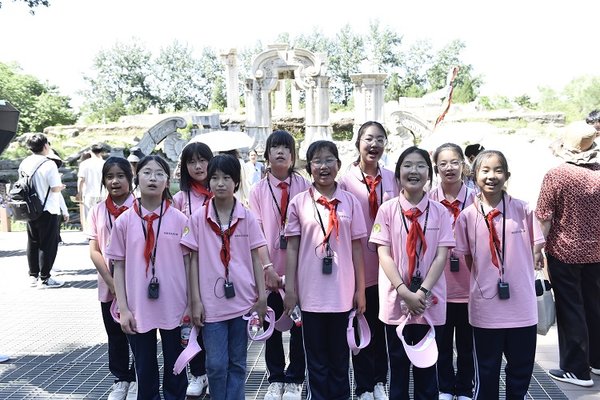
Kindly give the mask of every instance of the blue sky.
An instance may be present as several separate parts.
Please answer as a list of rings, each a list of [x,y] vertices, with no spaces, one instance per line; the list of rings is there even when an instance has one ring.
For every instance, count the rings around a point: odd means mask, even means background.
[[[403,36],[406,44],[422,39],[431,39],[436,49],[454,39],[462,39],[467,46],[463,56],[486,81],[481,94],[514,96],[526,93],[535,94],[538,86],[549,86],[560,89],[573,78],[585,74],[600,74],[600,54],[598,50],[600,1],[574,0],[569,1],[507,0],[500,2],[458,0],[445,2],[428,0],[414,1],[370,0],[357,7],[358,2],[305,0],[300,2],[225,0],[218,1],[178,0],[51,0],[50,8],[39,8],[32,17],[22,1],[4,0],[0,13],[0,62],[17,61],[25,71],[58,86],[63,94],[74,96],[76,91],[84,87],[82,76],[89,71],[94,55],[103,48],[109,48],[117,41],[128,41],[136,37],[154,52],[176,39],[199,50],[207,46],[219,49],[250,46],[260,39],[266,45],[281,32],[293,34],[310,33],[315,26],[328,36],[332,36],[348,22],[356,32],[366,32],[370,20],[377,19]]]

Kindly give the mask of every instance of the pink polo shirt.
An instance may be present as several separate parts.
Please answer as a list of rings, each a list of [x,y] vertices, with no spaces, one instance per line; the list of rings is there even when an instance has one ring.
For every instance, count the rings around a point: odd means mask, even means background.
[[[235,291],[235,297],[229,299],[224,296],[225,268],[220,257],[220,251],[222,247],[222,238],[214,232],[207,221],[207,207],[208,209],[208,218],[217,223],[212,201],[193,213],[189,220],[189,231],[183,237],[180,243],[199,254],[197,266],[190,266],[199,270],[199,285],[202,301],[205,311],[205,322],[220,322],[244,315],[252,308],[258,297],[251,255],[251,250],[266,245],[265,240],[259,225],[252,213],[237,200],[232,219],[232,226],[238,221],[230,242],[229,281],[233,283]],[[220,221],[226,224],[230,221]]]
[[[269,173],[268,175],[251,188],[249,199],[249,207],[256,217],[264,232],[271,261],[273,263],[275,271],[281,276],[285,274],[286,262],[286,250],[280,249],[280,235],[284,235],[284,224],[282,224],[280,211],[281,203],[281,195],[282,189],[277,186],[283,181],[281,181]],[[283,182],[289,183],[288,192],[290,201],[299,193],[308,189],[311,185],[307,180],[297,173],[294,173]]]
[[[288,221],[285,232],[286,236],[300,236],[299,251],[297,269],[298,296],[301,310],[311,312],[346,312],[352,308],[355,289],[355,279],[354,266],[352,258],[352,241],[365,237],[367,233],[359,202],[353,194],[337,188],[332,198],[339,200],[336,212],[339,223],[339,236],[335,229],[331,233],[329,242],[333,256],[332,274],[322,274],[323,259],[327,253],[322,243],[324,236],[318,215],[320,215],[326,231],[329,219],[329,211],[323,206],[315,201],[322,196],[313,186],[311,190],[307,190],[299,194],[292,200],[288,209]]]
[[[155,274],[159,281],[159,299],[148,299],[148,286],[152,277],[152,263],[146,273],[146,263],[144,258],[145,238],[142,220],[133,207],[123,213],[115,222],[106,251],[106,257],[115,260],[125,260],[125,283],[128,307],[133,314],[137,324],[138,332],[143,333],[155,328],[171,330],[179,326],[187,303],[187,278],[183,258],[188,251],[179,244],[188,220],[185,215],[172,206],[165,211],[160,224],[160,232],[158,232],[159,218],[153,222],[153,229],[157,236]],[[141,212],[144,217],[151,212],[160,215],[160,207],[152,211],[147,210],[142,207]]]
[[[182,212],[188,217],[194,212],[202,206],[206,200],[206,195],[200,195],[192,190],[190,191],[180,191],[176,193],[173,197],[173,206]],[[191,199],[191,213],[190,210],[190,201]]]
[[[402,216],[402,210],[409,210],[415,208],[401,193],[398,197],[384,203],[380,208],[371,232],[370,241],[379,245],[389,246],[393,259],[404,282],[409,282],[408,259],[406,250],[407,228],[410,229],[410,222],[407,218],[405,227]],[[444,206],[424,196],[416,207],[424,213],[417,219],[425,233],[427,247],[425,252],[420,251],[419,268],[422,277],[425,278],[435,257],[438,247],[453,247],[455,242],[452,230],[452,221]],[[402,315],[400,301],[396,290],[383,271],[379,276],[380,320],[387,324],[397,325]],[[446,283],[443,273],[435,285],[430,289],[438,301],[425,311],[434,325],[443,325],[446,321]],[[408,323],[415,323],[414,318]]]
[[[110,267],[110,261],[105,254],[105,250],[109,241],[112,228],[115,222],[115,218],[107,211],[105,200],[94,206],[89,217],[88,231],[85,233],[89,240],[97,240],[100,251],[104,258],[105,263],[108,270]],[[109,302],[113,300],[114,296],[110,291],[106,283],[99,273],[97,274],[98,283],[98,300],[102,302]],[[130,209],[133,205],[134,197],[132,194],[122,204]]]
[[[369,196],[369,192],[365,183],[363,175],[359,166],[355,163],[349,169],[339,182],[341,189],[348,191],[356,196],[361,206],[367,230],[367,233],[371,231],[374,221],[370,214],[370,209],[368,200]],[[376,245],[368,242],[368,236],[361,239],[363,251],[363,256],[365,264],[365,287],[376,285],[378,282],[379,261],[377,253]],[[375,191],[377,196],[379,206],[384,202],[398,195],[398,186],[393,172],[386,169],[380,168],[378,176],[382,177],[381,181],[377,186]]]
[[[453,250],[449,250],[448,254],[448,258],[444,269],[445,273],[447,289],[447,302],[452,303],[467,303],[469,298],[470,272],[467,266],[463,255],[454,254]],[[459,207],[462,211],[472,203],[475,197],[475,192],[463,184],[456,199],[460,202]],[[430,199],[440,202],[446,198],[440,185],[439,187],[430,191],[429,195]],[[459,260],[459,269],[457,273],[450,270],[450,258],[455,255]],[[453,222],[454,217],[451,211],[444,206],[448,212]]]
[[[504,235],[506,241],[504,259],[504,281],[509,283],[510,298],[502,300],[498,298],[499,269],[492,264],[492,258],[488,240],[489,234],[485,219],[481,212],[480,201],[476,198],[474,203],[462,212],[455,226],[457,245],[454,251],[458,254],[473,256],[471,275],[469,306],[469,319],[472,326],[491,329],[524,327],[537,324],[537,311],[534,281],[533,245],[545,242],[539,225],[527,203],[505,194],[506,213],[503,209],[502,202],[496,208],[505,215],[506,229]],[[503,235],[503,217],[498,215],[493,222],[501,242]],[[486,214],[490,211],[484,208]]]

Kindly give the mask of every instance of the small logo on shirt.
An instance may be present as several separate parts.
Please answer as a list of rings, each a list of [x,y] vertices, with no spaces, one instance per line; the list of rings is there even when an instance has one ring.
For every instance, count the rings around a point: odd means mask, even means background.
[[[377,224],[374,224],[372,229],[372,233],[379,233],[381,231],[381,227],[380,224],[376,223]]]
[[[189,227],[187,226],[185,226],[183,233],[182,237],[183,236],[186,236],[189,232]]]

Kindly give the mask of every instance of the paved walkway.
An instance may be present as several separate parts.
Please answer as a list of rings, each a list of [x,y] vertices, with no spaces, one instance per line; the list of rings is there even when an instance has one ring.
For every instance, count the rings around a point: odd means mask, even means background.
[[[66,281],[64,288],[41,290],[28,287],[27,265],[25,256],[26,236],[24,232],[0,233],[0,300],[0,354],[8,354],[12,359],[0,365],[0,399],[105,399],[113,381],[107,368],[106,337],[102,323],[96,288],[96,272],[89,258],[87,245],[84,236],[79,232],[63,232],[64,243],[59,249],[54,272],[56,278]],[[600,377],[594,387],[587,389],[561,383],[557,385],[542,370],[557,367],[556,331],[554,327],[546,337],[538,336],[537,364],[530,388],[530,399],[563,399],[600,400]],[[249,347],[246,399],[262,399],[267,385],[262,345],[253,343]]]

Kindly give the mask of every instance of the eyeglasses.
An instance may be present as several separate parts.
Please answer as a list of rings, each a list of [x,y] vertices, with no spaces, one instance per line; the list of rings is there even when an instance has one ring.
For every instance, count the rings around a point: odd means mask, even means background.
[[[448,163],[446,162],[441,162],[437,164],[438,169],[442,170],[446,170],[450,167],[454,168],[452,169],[456,169],[458,168],[462,165],[462,161],[454,160]]]
[[[169,177],[168,176],[163,170],[159,170],[153,171],[149,169],[144,169],[140,171],[140,174],[146,179],[150,179],[153,175],[156,180],[165,180]]]
[[[371,145],[376,144],[380,146],[384,146],[386,145],[388,141],[387,138],[383,137],[364,137],[366,138],[361,138],[361,140],[369,145]]]
[[[338,160],[334,158],[327,158],[329,159],[322,160],[316,159],[317,160],[312,160],[311,159],[310,164],[315,167],[320,167],[324,165],[328,167],[330,167],[334,165],[338,162]]]

